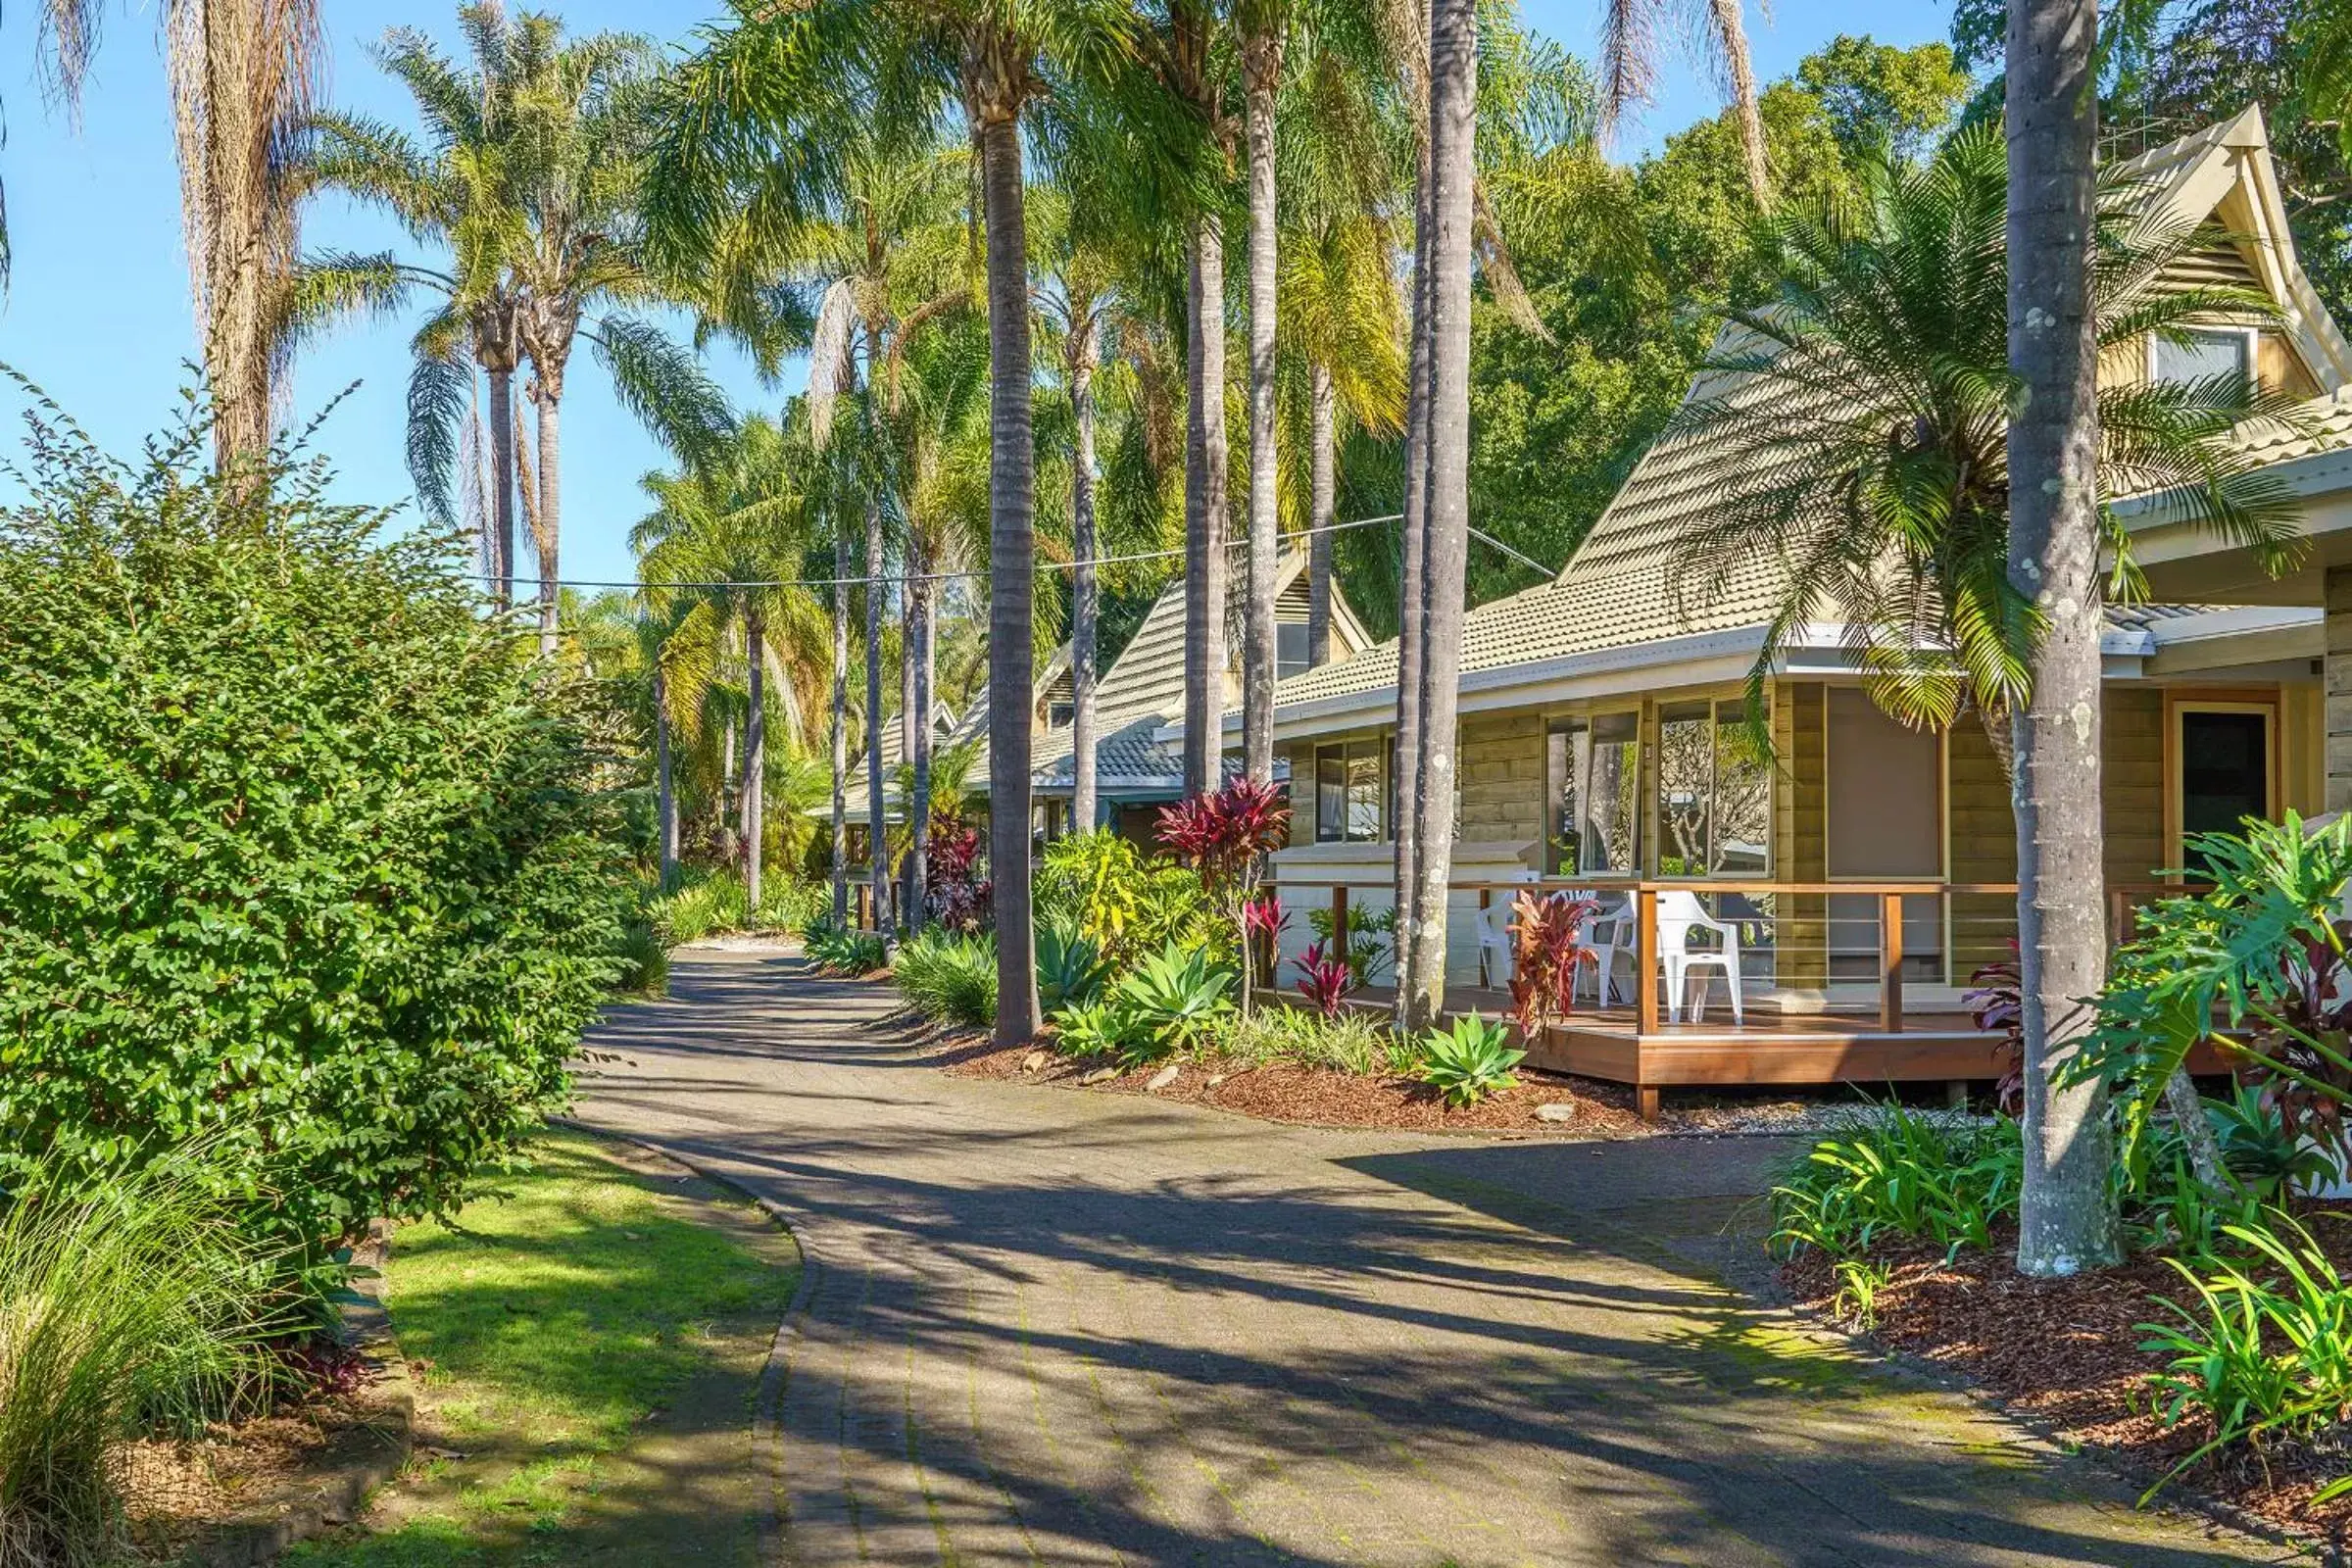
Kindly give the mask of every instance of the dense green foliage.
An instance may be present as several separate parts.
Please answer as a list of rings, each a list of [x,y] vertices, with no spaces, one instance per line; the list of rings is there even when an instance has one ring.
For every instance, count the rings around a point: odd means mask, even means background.
[[[829,891],[817,882],[774,876],[764,882],[759,908],[749,908],[743,879],[729,867],[711,871],[689,871],[678,888],[653,901],[650,909],[671,944],[699,941],[710,936],[740,933],[782,933],[802,930],[829,906]]]
[[[1835,1259],[1854,1257],[1884,1239],[1924,1240],[1951,1250],[1988,1246],[1992,1224],[2016,1211],[2024,1165],[2018,1124],[2005,1116],[1988,1122],[1918,1111],[1890,1101],[1859,1109],[1844,1127],[1820,1141],[1785,1172],[1770,1197],[1773,1248],[1784,1255],[1814,1250]]]
[[[261,480],[220,481],[202,460],[200,431],[183,430],[134,467],[108,463],[74,428],[36,419],[23,502],[0,519],[0,1188],[131,1163],[203,1138],[246,1196],[248,1219],[306,1267],[373,1217],[446,1211],[510,1155],[568,1087],[564,1063],[612,980],[626,892],[608,846],[612,814],[591,787],[595,755],[567,701],[505,625],[484,618],[440,539],[383,539],[380,514],[325,503],[323,469],[283,465]]]
[[[240,1228],[202,1149],[93,1182],[72,1160],[17,1166],[17,1178],[43,1193],[0,1207],[0,1561],[28,1568],[75,1568],[122,1560],[123,1514],[112,1453],[115,1444],[168,1419],[191,1426],[232,1413],[234,1402],[261,1390],[266,1373],[258,1342],[268,1323],[270,1259]]]
[[[1456,1018],[1448,1028],[1429,1031],[1423,1038],[1418,1075],[1452,1106],[1468,1106],[1517,1083],[1515,1068],[1527,1053],[1510,1045],[1511,1033],[1506,1025],[1470,1013]]]
[[[995,940],[990,936],[962,936],[930,927],[902,945],[890,963],[893,982],[909,1003],[934,1022],[977,1028],[993,1023],[997,1014],[998,981]]]
[[[880,970],[890,961],[887,946],[880,934],[833,925],[829,917],[820,917],[804,928],[804,952],[821,971],[852,978]]]

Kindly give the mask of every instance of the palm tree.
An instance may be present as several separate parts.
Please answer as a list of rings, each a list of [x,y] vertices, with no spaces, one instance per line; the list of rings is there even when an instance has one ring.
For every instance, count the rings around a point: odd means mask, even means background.
[[[1726,389],[1685,405],[1664,436],[1707,440],[1725,476],[1708,519],[1680,542],[1677,577],[1702,598],[1722,592],[1760,553],[1782,562],[1787,577],[1748,683],[1750,721],[1762,743],[1764,682],[1795,632],[1831,606],[1847,628],[1875,702],[1905,724],[1941,730],[1972,707],[2005,771],[2014,774],[2013,726],[2033,707],[2046,610],[2012,577],[2018,497],[2009,420],[2022,389],[2008,363],[2008,168],[1997,128],[1964,129],[1926,165],[1884,164],[1864,172],[1855,194],[1773,220],[1785,281],[1769,306],[1738,313],[1701,371],[1731,379]],[[2094,483],[2103,495],[2163,493],[2174,514],[2247,547],[2275,570],[2288,564],[2297,531],[2291,499],[2227,437],[2248,420],[2292,420],[2293,402],[2228,375],[2197,383],[2114,383],[2094,389]],[[2231,288],[2179,286],[2179,263],[2215,239],[2210,229],[2159,220],[2143,187],[2110,178],[2096,196],[2090,312],[2095,352],[2114,354],[2151,333],[2172,338],[2214,312],[2239,319],[2272,314],[2263,296]],[[2112,561],[2106,595],[2130,601],[2140,592],[2128,534],[2093,518]],[[2185,1121],[2201,1166],[2212,1163],[2193,1115]]]
[[[1301,19],[1293,0],[1236,0],[1233,8],[1243,74],[1247,153],[1250,461],[1248,506],[1243,726],[1245,771],[1253,781],[1270,782],[1272,776],[1274,690],[1278,658],[1274,588],[1277,552],[1278,452],[1276,407],[1279,251],[1276,109],[1285,78],[1286,44]]]
[[[407,263],[387,252],[366,257],[331,256],[310,263],[314,270],[385,280],[372,303],[389,305],[416,285],[440,296],[443,303],[416,333],[409,397],[408,463],[426,515],[446,528],[459,520],[453,486],[461,444],[457,429],[469,405],[474,368],[488,383],[489,498],[484,527],[492,588],[501,605],[512,600],[516,535],[514,376],[520,360],[520,301],[511,276],[511,261],[527,222],[508,174],[516,31],[498,5],[484,1],[458,13],[467,43],[468,66],[461,71],[421,32],[392,28],[374,54],[378,65],[408,89],[426,131],[429,152],[396,128],[354,114],[314,115],[304,160],[314,180],[391,211],[416,239],[440,245],[451,255],[445,270]]]
[[[1890,715],[1914,727],[1944,729],[1972,707],[2007,769],[2013,715],[2030,698],[2038,609],[2009,580],[2016,496],[2006,436],[2020,385],[2006,366],[2008,175],[1997,126],[1963,129],[1928,163],[1866,167],[1852,195],[1777,214],[1770,224],[1784,279],[1770,303],[1736,312],[1699,370],[1725,389],[1685,404],[1661,439],[1701,439],[1723,456],[1709,515],[1679,542],[1676,576],[1691,599],[1716,598],[1761,552],[1787,564],[1787,581],[1748,679],[1751,720],[1761,732],[1763,687],[1794,633],[1832,605],[1853,639],[1874,699]],[[2185,516],[2283,566],[2296,529],[2287,496],[2224,436],[2250,418],[2286,418],[2292,404],[2231,376],[2194,383],[2116,382],[2097,388],[2096,484],[2103,495],[2166,492]],[[2169,279],[2184,257],[2214,241],[2210,230],[2152,219],[2143,187],[2111,178],[2099,193],[2091,288],[2094,349],[2114,353],[2151,333],[2177,337],[2200,317],[2271,315],[2263,296],[2231,287],[2183,288]],[[2101,525],[2101,542],[2116,561],[2110,596],[2136,596],[2130,541],[2119,527]]]
[[[1705,0],[1703,17],[1685,19],[1684,32],[1710,48],[1737,116],[1749,189],[1760,210],[1769,206],[1770,189],[1765,137],[1751,59],[1745,38],[1740,0]],[[1605,0],[1602,21],[1602,67],[1605,116],[1613,122],[1638,105],[1648,103],[1656,76],[1656,61],[1668,19],[1664,9],[1635,0]]]
[[[1417,747],[1423,783],[1411,799],[1415,843],[1412,925],[1398,937],[1400,951],[1409,941],[1411,989],[1398,999],[1409,1029],[1432,1027],[1443,1005],[1446,956],[1446,919],[1455,794],[1454,758],[1457,686],[1467,561],[1471,277],[1474,240],[1477,27],[1475,0],[1433,0],[1429,61],[1428,281],[1421,303],[1428,345],[1425,530],[1421,568],[1424,599]]]
[[[2120,1227],[2112,1180],[2112,1138],[2103,1087],[2085,1075],[2062,1087],[2054,1074],[2092,1020],[2078,999],[2095,995],[2105,975],[2098,712],[2101,676],[2098,487],[2092,465],[2102,439],[2097,385],[2097,325],[2093,292],[2098,24],[2096,0],[2013,0],[2008,17],[2005,105],[2008,119],[2008,362],[2025,411],[2009,422],[2006,453],[2014,497],[2007,562],[2010,580],[2039,621],[2030,692],[2014,723],[2025,1123],[2018,1265],[2028,1275],[2064,1275],[2120,1261]]]
[[[1027,1041],[1038,1024],[1028,862],[1032,708],[1002,694],[1027,694],[1033,685],[1034,456],[1022,117],[1056,76],[1097,82],[1108,79],[1133,53],[1134,13],[1116,0],[817,0],[802,8],[746,7],[679,71],[667,121],[657,217],[669,230],[668,244],[689,254],[710,244],[735,214],[791,222],[804,214],[826,152],[803,115],[851,109],[859,118],[928,123],[947,98],[960,103],[979,150],[991,356],[990,602],[990,735],[991,802],[990,858],[1000,969],[997,1038],[1007,1045]]]
[[[305,189],[292,155],[309,109],[321,49],[318,0],[169,0],[162,18],[181,195],[182,224],[197,324],[211,396],[216,456],[221,467],[257,460],[268,449],[298,307],[295,292],[298,204]],[[63,97],[76,103],[98,37],[99,0],[43,0],[41,32]]]

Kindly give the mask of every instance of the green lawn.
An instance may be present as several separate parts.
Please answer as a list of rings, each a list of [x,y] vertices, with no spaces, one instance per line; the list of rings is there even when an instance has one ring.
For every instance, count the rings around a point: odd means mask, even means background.
[[[751,1206],[700,1181],[681,1180],[630,1150],[562,1133],[541,1145],[536,1171],[510,1184],[510,1197],[471,1203],[453,1225],[417,1224],[397,1233],[387,1283],[396,1335],[419,1381],[418,1462],[380,1497],[366,1527],[300,1548],[285,1560],[309,1568],[434,1568],[450,1565],[751,1563],[760,1494],[752,1476],[749,1426],[758,1372],[798,1272],[793,1243]]]

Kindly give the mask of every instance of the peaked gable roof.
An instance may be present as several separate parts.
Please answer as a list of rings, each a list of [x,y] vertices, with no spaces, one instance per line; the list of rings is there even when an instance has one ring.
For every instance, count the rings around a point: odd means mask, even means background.
[[[1652,444],[1553,581],[1476,607],[1465,615],[1460,669],[1464,694],[1675,657],[1752,659],[1779,605],[1784,573],[1764,552],[1728,564],[1707,596],[1679,596],[1671,573],[1676,545],[1694,522],[1721,503],[1725,474],[1711,435],[1687,432],[1665,436]],[[2132,161],[2123,170],[2149,182],[2150,198],[2191,225],[2219,214],[2263,290],[2279,302],[2299,358],[2328,392],[2352,383],[2352,351],[2304,277],[2286,231],[2262,116],[2253,110]],[[1317,733],[1371,721],[1382,702],[1393,702],[1398,653],[1393,639],[1358,656],[1294,676],[1277,690],[1278,734]],[[1738,398],[1751,378],[1702,369],[1684,399]],[[2279,438],[2274,427],[2247,430],[2249,444]],[[2328,424],[2352,442],[2352,422]]]

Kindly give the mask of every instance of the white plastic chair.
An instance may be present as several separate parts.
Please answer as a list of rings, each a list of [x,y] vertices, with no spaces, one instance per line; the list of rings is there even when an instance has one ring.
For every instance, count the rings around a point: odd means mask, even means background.
[[[1594,907],[1585,922],[1584,943],[1592,956],[1596,1005],[1607,1006],[1624,991],[1616,975],[1617,958],[1623,955],[1631,965],[1635,958],[1631,927],[1632,903],[1628,896],[1611,900],[1591,889],[1570,890],[1567,897],[1591,902]]]
[[[1680,1022],[1689,978],[1696,971],[1710,968],[1723,971],[1736,1025],[1743,1024],[1740,945],[1737,925],[1708,916],[1696,893],[1686,890],[1663,890],[1656,896],[1658,946],[1664,968],[1668,1022]],[[1694,1022],[1704,1017],[1707,983],[1703,980],[1691,1013]],[[1707,932],[1716,939],[1712,945],[1691,947],[1693,932]]]
[[[1517,895],[1515,889],[1500,889],[1490,892],[1488,904],[1480,909],[1477,924],[1480,958],[1486,985],[1492,988],[1508,987],[1515,975],[1515,906]],[[1534,883],[1541,879],[1537,873],[1526,872],[1510,880]]]

